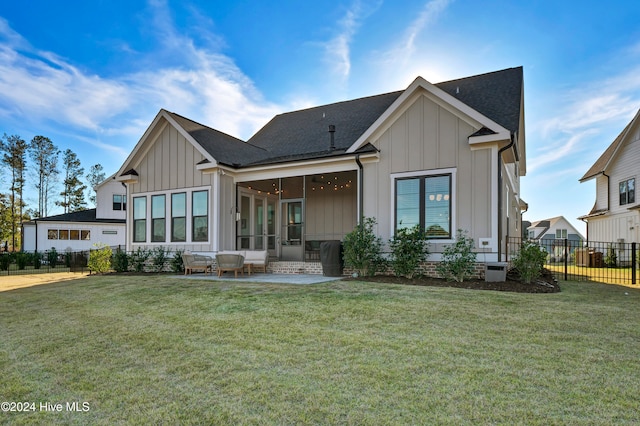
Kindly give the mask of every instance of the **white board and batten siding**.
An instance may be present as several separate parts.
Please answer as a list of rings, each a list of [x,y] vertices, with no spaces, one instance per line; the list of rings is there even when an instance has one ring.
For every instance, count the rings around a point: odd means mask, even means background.
[[[133,224],[133,198],[147,195],[147,243],[133,243],[132,230],[128,230],[129,249],[134,250],[139,247],[151,249],[160,246],[173,250],[187,250],[197,252],[210,252],[214,250],[217,233],[214,221],[222,218],[219,212],[226,207],[228,193],[222,199],[226,201],[224,207],[216,202],[217,198],[218,173],[204,173],[195,166],[205,158],[177,129],[167,123],[161,130],[146,142],[131,163],[138,174],[138,181],[128,185],[128,220]],[[207,242],[191,242],[191,192],[207,190],[208,194],[209,237]],[[171,242],[171,193],[187,192],[187,242]],[[151,228],[151,196],[166,194],[166,242],[150,242]]]
[[[124,236],[126,227],[124,223],[73,222],[64,222],[42,221],[37,223],[37,231],[34,223],[24,224],[24,251],[29,252],[37,251],[42,252],[50,250],[54,248],[59,252],[65,252],[70,251],[74,252],[91,250],[96,248],[96,244],[101,245],[107,245],[111,247],[123,246],[125,241]],[[58,236],[62,235],[67,238],[62,239],[49,239],[49,232],[55,232]],[[85,238],[75,239],[69,239],[73,230]],[[61,235],[59,231],[65,231]]]
[[[608,177],[601,175],[596,178],[596,209],[601,210],[609,209],[606,215],[589,219],[589,241],[614,242],[620,240],[626,243],[640,242],[640,209],[629,209],[630,206],[635,206],[640,202],[638,188],[640,181],[640,126],[635,126],[627,136],[626,140],[620,148],[607,172]],[[628,205],[620,205],[619,185],[622,181],[635,178],[635,202]]]
[[[496,148],[471,150],[467,138],[476,131],[471,125],[425,96],[419,96],[395,120],[384,132],[371,142],[380,150],[380,161],[364,164],[364,216],[378,218],[378,234],[386,241],[394,233],[394,176],[413,173],[452,173],[452,211],[451,232],[454,237],[457,229],[468,230],[478,248],[480,239],[491,238],[495,227],[492,221],[495,211],[494,184]],[[442,242],[431,244],[430,250],[434,253],[442,250]]]

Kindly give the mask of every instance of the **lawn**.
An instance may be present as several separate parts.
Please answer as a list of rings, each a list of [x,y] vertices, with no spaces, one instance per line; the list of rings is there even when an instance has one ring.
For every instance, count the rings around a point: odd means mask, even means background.
[[[562,293],[530,294],[349,282],[302,286],[265,285],[187,280],[166,276],[119,276],[109,275],[0,293],[0,401],[35,402],[35,411],[0,413],[0,423],[23,424],[482,424],[637,424],[640,420],[640,384],[637,362],[640,351],[640,290],[594,283],[562,283]],[[61,413],[42,410],[40,403],[63,404]]]

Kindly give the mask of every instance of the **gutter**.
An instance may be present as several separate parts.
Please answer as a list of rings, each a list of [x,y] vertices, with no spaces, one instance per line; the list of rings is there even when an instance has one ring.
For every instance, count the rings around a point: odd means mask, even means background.
[[[503,182],[502,171],[502,154],[506,151],[514,146],[514,136],[512,132],[511,134],[510,143],[498,151],[498,219],[498,250],[497,255],[499,263],[502,258],[502,215],[503,211],[502,200],[502,186]],[[516,160],[518,160],[517,152],[514,148],[514,153],[516,157]]]

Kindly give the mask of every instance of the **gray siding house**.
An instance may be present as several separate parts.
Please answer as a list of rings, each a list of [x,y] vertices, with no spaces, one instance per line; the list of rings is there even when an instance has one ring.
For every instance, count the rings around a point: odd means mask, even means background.
[[[268,250],[275,261],[302,263],[316,261],[319,242],[327,240],[340,240],[364,217],[376,217],[378,233],[386,242],[398,228],[420,224],[431,237],[430,260],[438,261],[443,247],[453,241],[457,229],[469,230],[483,261],[505,260],[505,237],[521,235],[520,177],[526,174],[523,83],[523,71],[521,66],[433,85],[419,77],[404,90],[284,113],[276,116],[246,142],[169,111],[161,109],[115,177],[126,185],[127,211],[127,249],[158,246],[211,254],[222,250],[249,249]]]

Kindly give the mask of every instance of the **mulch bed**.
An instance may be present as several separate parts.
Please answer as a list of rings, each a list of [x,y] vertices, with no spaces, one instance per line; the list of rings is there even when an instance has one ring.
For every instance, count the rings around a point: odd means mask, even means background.
[[[400,277],[383,275],[378,275],[371,277],[347,278],[345,280],[355,280],[373,282],[425,286],[450,287],[480,290],[504,291],[524,293],[555,293],[561,291],[560,287],[550,271],[545,269],[542,276],[530,284],[525,284],[520,278],[517,272],[512,270],[508,272],[506,281],[502,282],[487,282],[482,279],[475,279],[462,282],[457,282],[447,281],[443,279],[427,277],[422,277],[410,279],[404,277]]]

